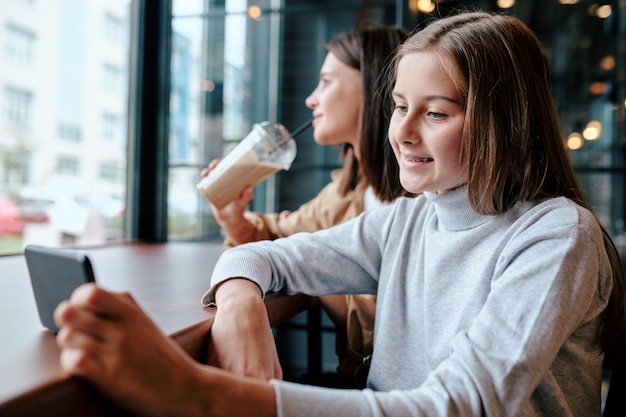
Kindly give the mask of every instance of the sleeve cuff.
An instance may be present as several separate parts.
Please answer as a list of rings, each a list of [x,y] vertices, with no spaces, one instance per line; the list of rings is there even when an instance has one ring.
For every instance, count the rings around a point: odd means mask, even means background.
[[[203,307],[218,307],[215,300],[215,296],[218,286],[224,282],[229,281],[226,279],[215,284],[206,292],[204,294],[201,299],[201,303]],[[265,300],[266,294],[256,282],[249,280],[250,282],[254,282],[258,287],[261,294],[262,299]],[[247,279],[242,277],[236,279]],[[230,278],[233,279],[235,278]]]

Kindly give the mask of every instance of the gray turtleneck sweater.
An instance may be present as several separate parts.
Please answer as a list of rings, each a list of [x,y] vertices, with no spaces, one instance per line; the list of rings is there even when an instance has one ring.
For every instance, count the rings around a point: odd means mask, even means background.
[[[596,334],[612,287],[611,272],[600,229],[593,215],[565,198],[551,199],[537,204],[523,203],[501,216],[479,215],[470,208],[465,187],[440,195],[426,193],[415,199],[401,199],[392,206],[365,213],[350,222],[312,234],[300,234],[274,241],[248,244],[225,251],[214,270],[211,286],[231,277],[246,277],[258,283],[262,290],[317,295],[332,293],[378,293],[373,355],[367,390],[353,391],[316,388],[275,380],[278,416],[339,416],[343,417],[392,416],[600,416],[602,357]],[[212,297],[212,289],[202,299],[207,304]]]

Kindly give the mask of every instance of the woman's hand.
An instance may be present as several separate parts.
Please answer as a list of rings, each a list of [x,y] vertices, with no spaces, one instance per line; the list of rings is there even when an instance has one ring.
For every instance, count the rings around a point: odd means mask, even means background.
[[[282,379],[282,371],[279,361],[274,338],[271,329],[265,305],[261,297],[260,290],[256,284],[244,279],[232,279],[221,284],[216,293],[217,312],[211,330],[208,359],[209,364],[217,366],[240,375],[253,377],[265,380],[274,379]]]
[[[211,204],[211,208],[215,219],[220,226],[231,239],[238,244],[245,243],[252,241],[256,230],[255,225],[250,222],[244,215],[249,204],[254,197],[254,193],[252,185],[245,187],[237,198],[220,209]],[[201,177],[206,177],[217,165],[222,159],[214,159],[209,163],[208,167],[201,171]]]

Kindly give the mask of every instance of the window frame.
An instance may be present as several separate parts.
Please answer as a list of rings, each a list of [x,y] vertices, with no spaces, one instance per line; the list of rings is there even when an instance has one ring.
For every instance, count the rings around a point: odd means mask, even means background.
[[[169,68],[171,32],[171,2],[167,0],[133,0],[131,15],[132,22],[131,31],[128,127],[128,165],[126,205],[127,211],[125,234],[128,240],[162,243],[167,241],[167,207],[169,102],[170,80]]]

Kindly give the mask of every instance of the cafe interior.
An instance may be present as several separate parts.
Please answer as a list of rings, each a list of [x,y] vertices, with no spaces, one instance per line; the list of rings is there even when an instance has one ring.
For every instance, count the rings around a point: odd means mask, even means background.
[[[55,0],[8,0],[0,13],[4,57],[0,58],[0,84],[3,94],[0,134],[0,325],[2,350],[0,372],[0,416],[125,415],[86,384],[61,373],[54,336],[41,325],[22,250],[30,243],[84,250],[91,259],[97,281],[108,288],[131,292],[153,319],[197,360],[204,360],[213,312],[199,303],[226,237],[214,218],[209,202],[195,186],[210,161],[228,154],[259,122],[272,121],[293,131],[312,118],[304,100],[316,88],[327,42],[342,31],[368,26],[397,25],[415,32],[432,20],[467,8],[516,15],[536,33],[550,62],[553,93],[559,113],[564,142],[595,213],[626,261],[626,0]],[[337,365],[334,325],[322,308],[312,298],[277,294],[266,301],[286,379],[332,372]],[[330,180],[330,172],[340,167],[340,147],[316,145],[311,130],[305,127],[296,139],[297,153],[290,167],[268,177],[255,187],[250,210],[269,213],[293,210],[314,197]],[[603,390],[606,397],[611,387],[626,393],[625,377],[607,371]],[[108,54],[105,64],[98,62],[97,54]]]

